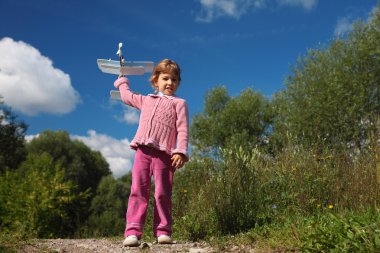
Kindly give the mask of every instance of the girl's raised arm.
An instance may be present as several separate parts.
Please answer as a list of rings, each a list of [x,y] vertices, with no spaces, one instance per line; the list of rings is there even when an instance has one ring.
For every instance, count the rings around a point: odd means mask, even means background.
[[[114,82],[114,86],[120,91],[121,99],[125,104],[129,105],[138,109],[141,110],[142,105],[144,98],[145,97],[140,94],[135,94],[130,90],[129,81],[126,77],[120,77]]]

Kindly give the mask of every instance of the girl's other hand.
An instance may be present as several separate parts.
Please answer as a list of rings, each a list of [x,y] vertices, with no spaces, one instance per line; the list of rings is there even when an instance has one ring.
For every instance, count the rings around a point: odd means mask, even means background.
[[[186,162],[186,158],[183,154],[179,153],[175,154],[174,153],[172,157],[171,158],[172,162],[172,166],[176,168],[177,169],[182,168]]]

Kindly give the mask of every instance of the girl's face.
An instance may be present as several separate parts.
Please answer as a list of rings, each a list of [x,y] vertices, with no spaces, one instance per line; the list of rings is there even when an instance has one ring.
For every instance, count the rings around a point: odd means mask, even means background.
[[[178,87],[178,79],[177,77],[170,74],[162,73],[159,76],[157,81],[154,86],[156,87],[158,91],[163,93],[165,95],[170,95],[168,96],[174,95]]]

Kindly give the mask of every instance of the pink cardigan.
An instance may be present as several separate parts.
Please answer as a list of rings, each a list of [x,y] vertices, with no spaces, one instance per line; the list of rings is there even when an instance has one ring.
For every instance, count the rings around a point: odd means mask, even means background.
[[[188,160],[188,139],[189,131],[188,108],[185,100],[174,96],[162,96],[151,94],[145,96],[131,92],[129,85],[129,81],[126,77],[121,77],[114,82],[114,86],[119,89],[122,101],[128,105],[136,108],[141,111],[138,129],[134,138],[130,144],[131,149],[136,149],[140,145],[150,146],[165,152],[170,155],[177,153],[184,154]]]

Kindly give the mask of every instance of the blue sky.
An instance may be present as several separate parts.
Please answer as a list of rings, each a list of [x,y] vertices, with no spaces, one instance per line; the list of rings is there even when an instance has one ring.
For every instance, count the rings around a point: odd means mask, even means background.
[[[110,99],[109,94],[116,76],[102,73],[95,62],[97,58],[117,59],[116,51],[119,42],[123,42],[123,52],[126,60],[144,60],[158,62],[167,57],[178,62],[182,69],[182,81],[177,95],[187,100],[191,116],[202,111],[205,93],[217,85],[225,85],[231,95],[236,96],[243,90],[250,87],[270,98],[276,92],[284,89],[284,80],[298,57],[306,54],[307,49],[322,47],[338,35],[347,33],[356,19],[367,20],[377,1],[361,0],[187,0],[150,1],[146,0],[95,0],[91,1],[63,0],[0,0],[0,93],[18,116],[29,125],[28,139],[45,130],[65,130],[75,139],[80,139],[93,149],[100,151],[110,164],[116,178],[131,169],[134,153],[128,146],[137,128],[138,112]],[[147,76],[130,76],[131,86],[134,91],[147,94],[152,92]]]

